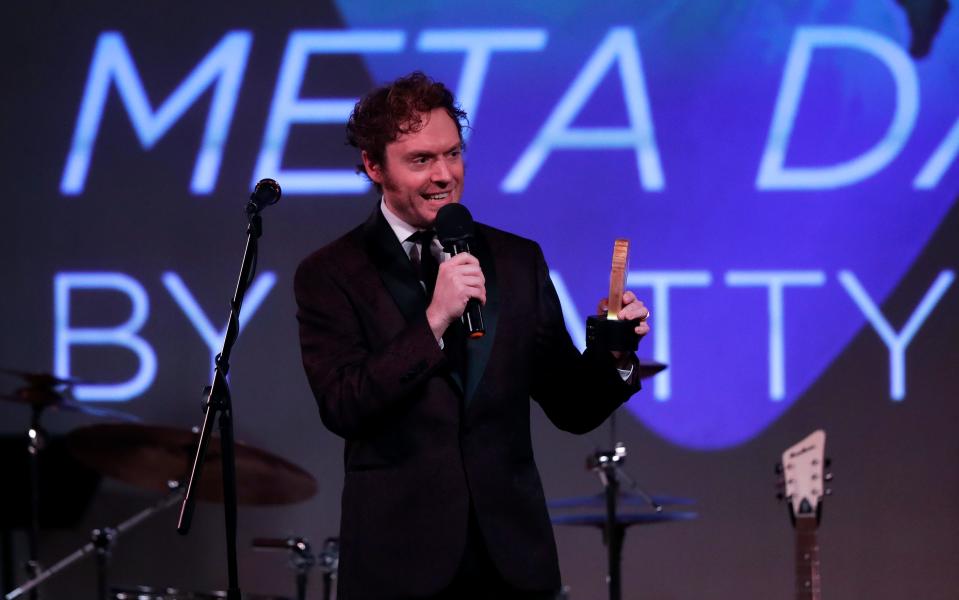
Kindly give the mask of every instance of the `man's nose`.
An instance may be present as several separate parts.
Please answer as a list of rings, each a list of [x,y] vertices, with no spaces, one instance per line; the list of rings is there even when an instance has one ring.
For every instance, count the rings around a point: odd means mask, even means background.
[[[444,185],[450,182],[451,178],[451,172],[449,167],[446,163],[442,158],[434,162],[434,166],[431,173],[431,182]]]

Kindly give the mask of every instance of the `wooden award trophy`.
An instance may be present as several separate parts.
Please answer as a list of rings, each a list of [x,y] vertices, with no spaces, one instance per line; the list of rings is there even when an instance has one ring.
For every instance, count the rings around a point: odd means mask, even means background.
[[[622,306],[622,299],[625,288],[625,282],[628,266],[629,241],[625,239],[617,239],[614,245],[607,310],[607,314],[587,317],[586,338],[586,347],[598,350],[621,351],[636,351],[640,337],[634,332],[639,320],[623,321],[618,316]]]

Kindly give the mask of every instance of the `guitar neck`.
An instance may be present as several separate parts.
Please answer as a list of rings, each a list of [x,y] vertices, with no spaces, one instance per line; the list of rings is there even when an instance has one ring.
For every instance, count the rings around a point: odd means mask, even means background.
[[[816,517],[810,516],[798,516],[795,521],[796,537],[795,555],[796,585],[796,600],[822,600],[820,574],[820,557],[817,536],[817,526]]]

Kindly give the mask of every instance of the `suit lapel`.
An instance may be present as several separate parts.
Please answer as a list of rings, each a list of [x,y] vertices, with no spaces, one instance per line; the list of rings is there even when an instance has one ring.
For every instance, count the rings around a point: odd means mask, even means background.
[[[364,236],[367,250],[384,284],[407,323],[422,315],[428,305],[425,291],[409,258],[383,214],[378,204],[364,226]],[[463,382],[458,372],[451,370],[450,379],[456,389],[462,394],[464,390]]]
[[[426,309],[426,296],[410,261],[393,231],[383,216],[378,204],[373,213],[364,225],[364,234],[366,246],[376,268],[385,286],[403,315],[404,319],[409,322]]]
[[[487,301],[482,310],[484,323],[486,330],[485,335],[480,338],[466,341],[466,379],[465,402],[469,406],[485,370],[494,341],[499,313],[499,294],[494,257],[482,230],[478,228],[471,251],[479,261],[485,277],[486,284]]]

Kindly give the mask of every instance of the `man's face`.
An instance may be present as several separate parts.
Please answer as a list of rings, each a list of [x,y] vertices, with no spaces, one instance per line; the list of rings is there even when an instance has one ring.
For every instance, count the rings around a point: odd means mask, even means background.
[[[385,159],[383,164],[372,164],[364,151],[362,156],[366,169],[372,180],[382,186],[384,200],[391,211],[412,226],[419,228],[429,228],[435,220],[437,211],[444,205],[460,201],[463,187],[464,169],[462,154],[462,143],[455,123],[443,108],[438,108],[422,116],[424,125],[419,131],[401,136],[385,147]]]

